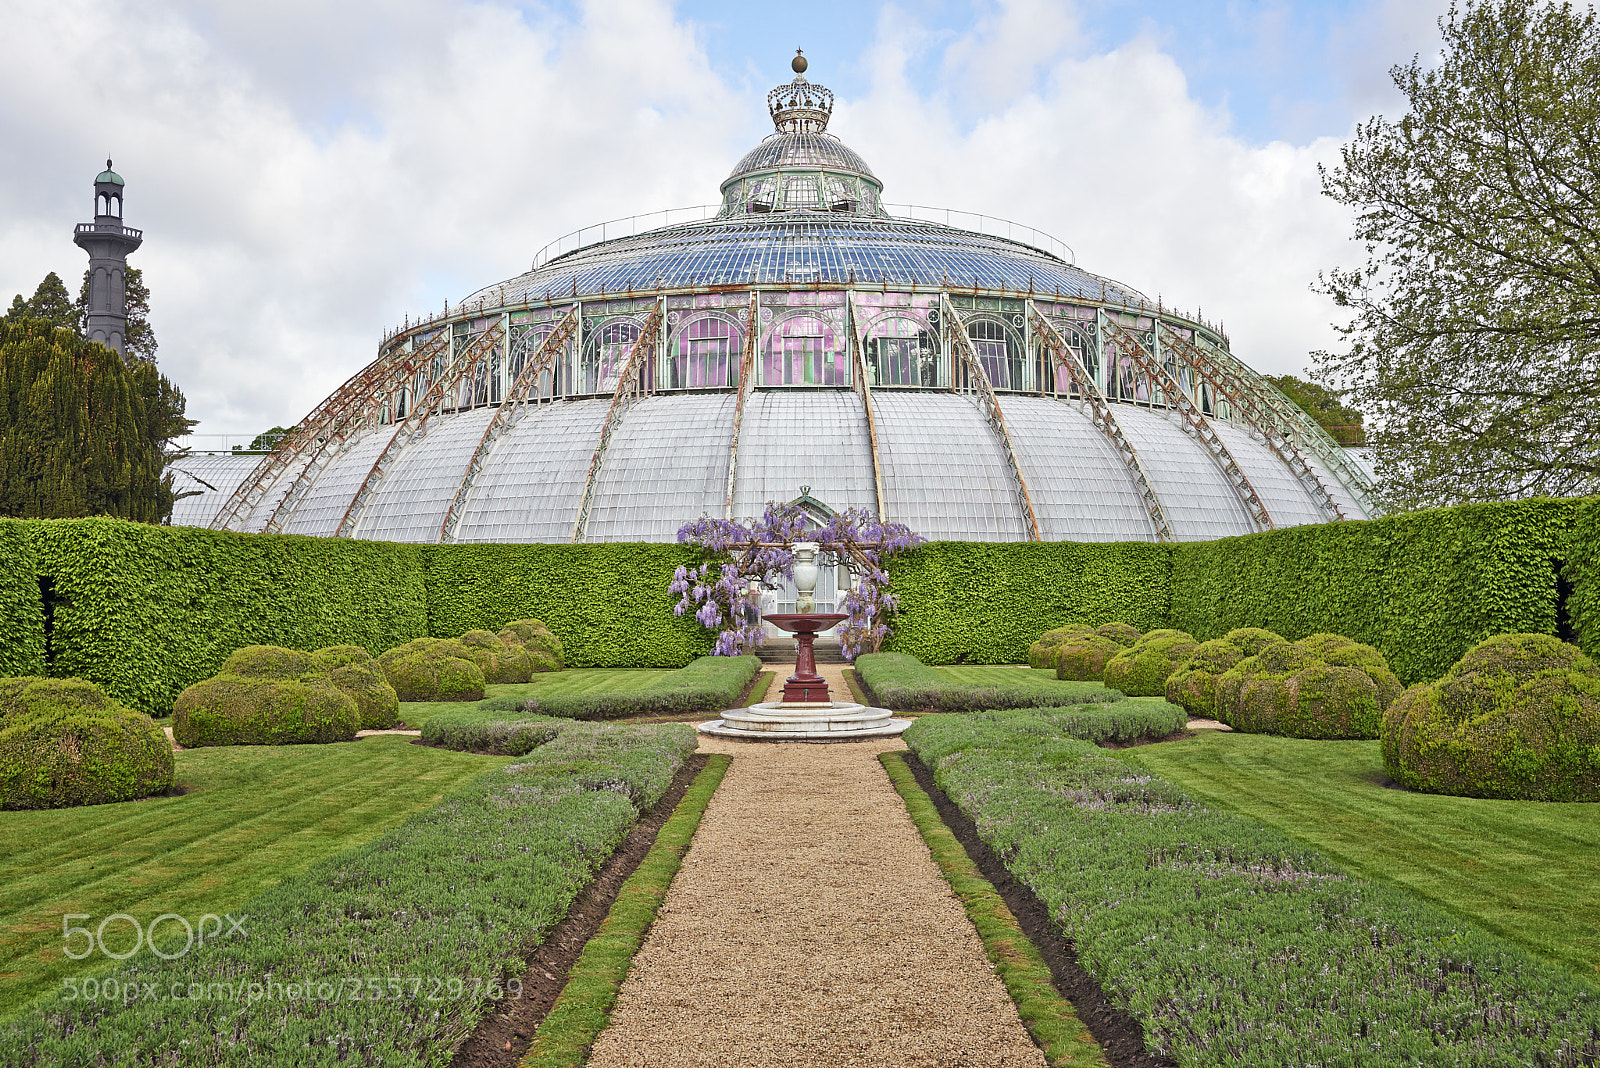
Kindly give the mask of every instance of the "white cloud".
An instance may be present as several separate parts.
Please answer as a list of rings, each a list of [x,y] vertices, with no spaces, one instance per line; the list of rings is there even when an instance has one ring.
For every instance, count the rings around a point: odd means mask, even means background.
[[[149,282],[162,367],[185,391],[204,431],[247,433],[296,419],[371,358],[384,328],[525,269],[536,248],[571,229],[610,218],[714,200],[720,178],[769,127],[742,60],[713,64],[666,0],[594,0],[569,16],[496,2],[209,5],[190,0],[135,5],[103,0],[0,0],[0,135],[9,163],[0,173],[0,298],[28,291],[52,268],[74,283],[84,264],[69,231],[90,210],[90,179],[108,150],[129,182],[127,221],[147,231],[135,260]],[[865,98],[841,101],[834,127],[884,178],[889,198],[981,211],[1037,226],[1073,244],[1083,266],[1228,323],[1239,355],[1264,371],[1298,371],[1308,350],[1329,342],[1330,306],[1306,290],[1317,270],[1348,258],[1345,217],[1317,193],[1315,162],[1336,158],[1335,141],[1250,147],[1189,95],[1179,66],[1149,38],[1101,55],[1084,55],[1073,6],[1041,0],[1006,0],[987,8],[967,35],[937,39],[904,10],[883,9],[865,63],[876,79]],[[911,87],[904,65],[937,49],[947,86],[930,95]]]

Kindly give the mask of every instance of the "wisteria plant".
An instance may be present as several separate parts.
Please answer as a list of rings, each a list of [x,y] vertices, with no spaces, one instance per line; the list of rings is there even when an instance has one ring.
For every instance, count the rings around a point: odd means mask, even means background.
[[[840,629],[841,652],[852,661],[859,653],[876,651],[890,631],[884,619],[897,607],[882,560],[924,541],[903,524],[882,521],[860,509],[850,509],[837,514],[821,527],[798,505],[769,503],[761,519],[749,524],[703,517],[679,529],[678,541],[699,546],[706,557],[698,566],[677,568],[669,589],[682,596],[674,610],[679,616],[693,608],[698,622],[718,632],[712,655],[731,656],[755,650],[764,638],[760,609],[760,591],[793,579],[795,542],[816,542],[826,565],[842,564],[854,579],[841,605],[847,616]]]

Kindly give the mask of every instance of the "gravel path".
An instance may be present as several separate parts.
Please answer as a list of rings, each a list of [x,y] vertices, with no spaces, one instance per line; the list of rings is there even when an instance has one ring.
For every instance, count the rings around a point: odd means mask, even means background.
[[[712,802],[662,910],[622,987],[613,1020],[594,1045],[590,1068],[689,1066],[1042,1066],[1046,1062],[1025,1031],[960,904],[944,882],[875,754],[902,746],[897,739],[812,745],[729,742],[704,738],[700,750],[730,753],[734,762]]]

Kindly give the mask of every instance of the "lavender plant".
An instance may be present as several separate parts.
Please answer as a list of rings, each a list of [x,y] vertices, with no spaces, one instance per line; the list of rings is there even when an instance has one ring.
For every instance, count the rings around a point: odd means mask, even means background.
[[[762,517],[749,525],[705,516],[679,529],[678,541],[699,546],[706,557],[698,566],[677,568],[669,590],[681,596],[674,610],[678,616],[694,607],[695,618],[709,629],[719,630],[712,655],[731,656],[753,651],[764,639],[759,602],[761,590],[793,578],[794,542],[817,542],[825,565],[843,564],[854,580],[841,605],[847,616],[840,629],[841,651],[851,661],[861,652],[876,651],[890,631],[885,619],[897,607],[882,561],[925,540],[901,523],[885,522],[860,509],[847,509],[820,526],[798,505],[769,503]]]

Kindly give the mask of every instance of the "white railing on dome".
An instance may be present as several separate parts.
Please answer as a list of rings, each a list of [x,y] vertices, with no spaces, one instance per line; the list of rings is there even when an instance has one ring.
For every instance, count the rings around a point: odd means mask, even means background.
[[[931,222],[1013,241],[1039,249],[1069,263],[1075,263],[1075,251],[1064,242],[1035,228],[1007,220],[971,212],[918,205],[884,203],[883,209],[895,217]]]
[[[566,253],[605,241],[634,236],[661,228],[713,218],[722,210],[722,203],[669,209],[622,218],[591,225],[564,235],[541,248],[534,257],[530,269],[534,270]],[[967,211],[910,204],[883,204],[884,211],[898,218],[929,222],[1009,240],[1036,248],[1069,263],[1075,263],[1075,251],[1063,241],[1035,228],[1008,220]]]
[[[195,453],[227,453],[247,450],[257,435],[253,434],[236,434],[206,433],[181,436],[169,440],[169,447],[174,450],[186,448]]]
[[[598,223],[569,233],[551,242],[538,251],[533,259],[531,269],[535,270],[547,262],[571,251],[604,241],[637,235],[649,231],[683,223],[701,221],[714,217],[723,205],[715,204],[675,208]]]

